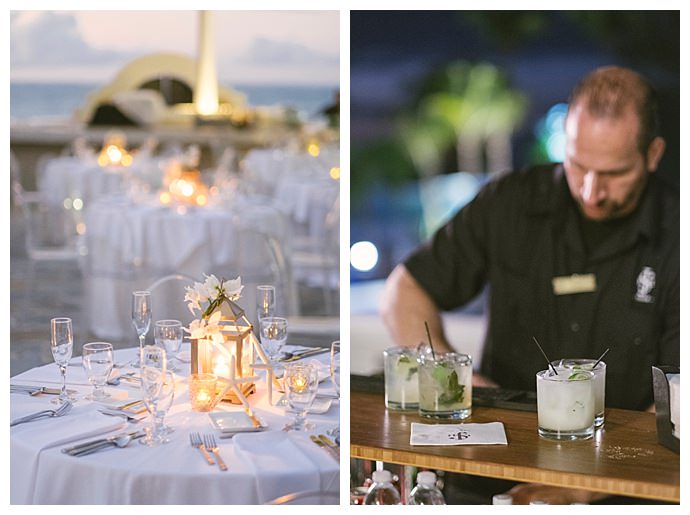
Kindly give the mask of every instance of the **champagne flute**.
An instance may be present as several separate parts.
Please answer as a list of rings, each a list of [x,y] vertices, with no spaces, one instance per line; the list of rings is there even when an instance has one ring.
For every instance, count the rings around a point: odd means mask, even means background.
[[[340,341],[335,341],[331,343],[330,358],[330,376],[335,388],[336,395],[339,397],[340,375]]]
[[[260,320],[260,338],[262,346],[272,365],[276,357],[286,342],[288,334],[288,322],[286,318],[280,317],[265,317]]]
[[[113,368],[113,349],[112,344],[104,342],[91,342],[84,345],[82,349],[82,365],[86,372],[88,380],[94,387],[93,392],[85,398],[89,400],[99,401],[111,397],[104,390],[105,385],[110,374]]]
[[[147,409],[151,415],[152,425],[146,429],[146,436],[140,440],[141,445],[154,446],[164,442],[161,433],[161,421],[158,415],[158,405],[166,378],[167,359],[165,350],[156,346],[147,345],[142,348],[140,352],[141,385],[142,399]]]
[[[175,399],[175,388],[176,386],[174,374],[169,370],[165,372],[164,380],[157,405],[156,416],[159,420],[158,424],[160,429],[160,434],[159,438],[162,444],[170,441],[167,435],[171,434],[174,430],[174,428],[168,424],[165,423],[165,418]]]
[[[308,363],[289,363],[285,369],[284,382],[289,406],[296,412],[295,418],[293,422],[285,426],[283,430],[287,431],[292,430],[300,431],[312,429],[316,426],[306,420],[306,415],[316,396],[318,389],[318,370],[315,365]]]
[[[275,312],[275,287],[271,285],[257,285],[256,302],[256,315],[259,322],[265,317],[274,316]]]
[[[67,392],[66,387],[66,373],[67,367],[72,356],[73,346],[73,331],[71,318],[61,317],[51,319],[51,351],[56,364],[59,366],[62,378],[62,386],[60,395],[50,402],[60,405],[73,400]]]
[[[152,316],[151,295],[150,291],[134,291],[132,295],[132,322],[139,338],[139,351],[141,352],[145,344],[145,337],[149,330]],[[140,364],[136,364],[133,366],[137,366]]]
[[[177,320],[160,320],[155,322],[154,329],[154,338],[156,345],[166,350],[168,358],[168,370],[175,371],[179,370],[174,363],[173,359],[176,359],[183,339],[183,331],[181,322]]]

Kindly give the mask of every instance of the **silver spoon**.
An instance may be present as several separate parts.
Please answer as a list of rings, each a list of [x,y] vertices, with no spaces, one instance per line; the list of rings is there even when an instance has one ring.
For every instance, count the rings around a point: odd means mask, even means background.
[[[72,456],[79,457],[90,454],[111,446],[121,448],[125,447],[133,440],[144,435],[138,433],[135,435],[127,434],[114,437],[103,442],[94,444],[94,445],[69,453]]]

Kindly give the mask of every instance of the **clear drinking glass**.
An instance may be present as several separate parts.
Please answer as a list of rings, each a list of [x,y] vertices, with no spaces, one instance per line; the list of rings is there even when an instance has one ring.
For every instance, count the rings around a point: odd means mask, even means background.
[[[430,418],[453,419],[465,419],[471,415],[472,397],[472,361],[469,355],[450,352],[449,353],[432,355],[427,353],[420,353],[418,360],[419,368],[419,415]]]
[[[271,285],[258,285],[256,293],[256,314],[258,322],[263,318],[275,315],[275,300],[276,298],[275,287]]]
[[[288,363],[285,368],[284,382],[285,386],[288,404],[296,413],[294,421],[284,427],[284,430],[294,430],[299,431],[312,429],[316,426],[306,420],[306,415],[314,400],[318,389],[318,370],[313,364],[303,363]]]
[[[581,370],[572,374],[559,373],[555,374],[549,369],[536,373],[538,425],[538,432],[540,436],[551,439],[560,440],[577,440],[591,438],[594,433],[595,401],[594,388],[594,374],[589,371]]]
[[[54,360],[59,367],[62,378],[62,388],[59,397],[53,399],[51,403],[62,404],[74,400],[67,392],[66,385],[66,375],[67,367],[72,356],[73,346],[73,331],[71,318],[61,317],[51,319],[51,350]]]
[[[260,338],[262,346],[272,364],[276,357],[286,342],[288,335],[288,322],[286,318],[278,317],[266,317],[260,320]]]
[[[89,400],[99,401],[111,397],[104,390],[105,384],[113,369],[113,348],[111,344],[106,342],[91,342],[83,345],[82,350],[82,364],[87,376],[88,380],[94,387],[93,392],[85,398]]]
[[[569,358],[551,362],[552,365],[558,369],[565,369],[571,374],[575,373],[580,370],[586,370],[594,373],[594,381],[593,385],[595,398],[595,427],[600,427],[604,424],[605,418],[605,391],[606,369],[606,363],[600,360],[595,369],[593,367],[598,361],[594,359],[577,359]]]
[[[391,347],[383,351],[385,390],[385,404],[388,409],[399,410],[418,410],[419,404],[419,387],[417,353],[415,349],[403,347]]]
[[[150,327],[152,316],[151,293],[148,291],[134,291],[132,295],[132,322],[137,334],[139,338],[140,353],[145,344],[145,339]]]
[[[168,370],[177,371],[178,369],[174,362],[177,357],[183,338],[183,331],[181,322],[177,320],[160,320],[155,322],[154,327],[154,338],[156,345],[166,350],[168,359],[167,366]]]
[[[140,352],[141,386],[142,398],[147,409],[151,415],[152,423],[151,427],[147,428],[145,437],[140,440],[143,445],[152,446],[164,443],[161,439],[161,434],[160,421],[156,415],[166,375],[167,360],[165,350],[156,346],[147,345],[142,348]]]
[[[161,443],[166,443],[171,440],[166,436],[174,432],[174,428],[168,424],[165,423],[165,418],[175,399],[175,387],[176,387],[174,374],[170,371],[167,371],[156,408],[156,412],[155,416],[159,419],[158,424],[160,431],[160,439]]]
[[[336,393],[339,399],[340,377],[340,341],[335,341],[331,343],[330,356],[330,366],[329,370],[331,379],[335,388]]]

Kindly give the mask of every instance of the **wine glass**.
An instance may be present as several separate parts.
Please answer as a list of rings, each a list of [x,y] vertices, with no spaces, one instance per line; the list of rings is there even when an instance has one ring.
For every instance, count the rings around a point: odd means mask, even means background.
[[[331,343],[330,356],[330,376],[335,388],[336,394],[339,399],[340,373],[340,341],[335,341]]]
[[[147,409],[151,415],[152,422],[152,426],[146,429],[146,436],[140,440],[140,443],[149,446],[154,446],[160,443],[164,443],[161,438],[161,433],[160,420],[157,414],[158,410],[158,406],[165,381],[167,362],[166,351],[160,347],[148,345],[142,348],[140,352],[141,386],[142,398]]]
[[[139,347],[140,353],[145,344],[145,337],[149,330],[152,316],[151,297],[151,293],[148,291],[134,291],[132,295],[132,322],[139,338]]]
[[[286,318],[271,316],[260,319],[260,338],[262,346],[266,353],[271,363],[274,363],[276,357],[286,342],[288,334],[288,322]]]
[[[256,302],[256,315],[259,322],[266,317],[275,315],[275,287],[271,285],[257,285]]]
[[[154,329],[154,338],[156,345],[166,350],[168,358],[167,370],[175,371],[179,370],[172,360],[176,359],[183,339],[183,331],[181,322],[177,320],[160,320],[155,322]]]
[[[110,343],[102,342],[91,342],[83,345],[82,352],[82,364],[89,381],[94,387],[93,392],[85,398],[89,400],[99,401],[111,397],[104,390],[105,384],[113,369],[113,347]]]
[[[306,420],[306,415],[314,400],[318,389],[318,370],[315,365],[308,363],[289,363],[285,369],[284,382],[288,404],[296,413],[294,421],[283,428],[287,431],[292,430],[300,431],[312,429],[316,426]]]
[[[51,401],[52,403],[61,404],[75,400],[67,393],[66,386],[66,373],[67,367],[72,356],[73,344],[73,331],[71,318],[61,317],[51,319],[51,351],[56,364],[59,366],[62,378],[62,388],[59,396]]]

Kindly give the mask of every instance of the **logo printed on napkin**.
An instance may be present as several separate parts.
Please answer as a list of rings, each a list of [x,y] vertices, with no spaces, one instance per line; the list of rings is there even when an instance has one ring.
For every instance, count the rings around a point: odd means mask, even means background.
[[[460,424],[431,424],[411,423],[410,445],[426,445],[430,446],[449,445],[508,445],[504,427],[500,421],[480,424],[476,423]]]

